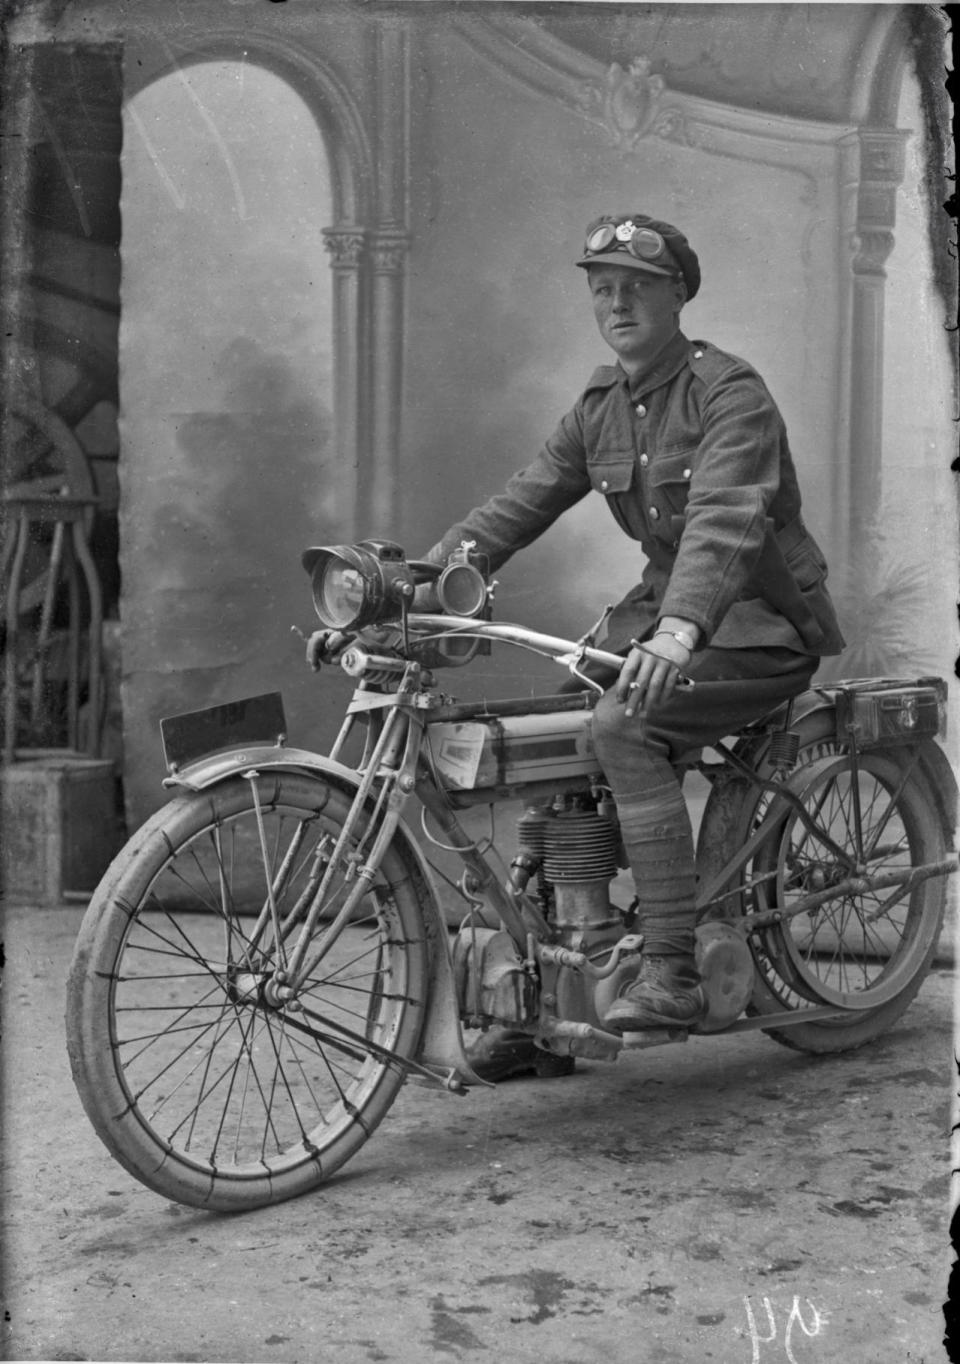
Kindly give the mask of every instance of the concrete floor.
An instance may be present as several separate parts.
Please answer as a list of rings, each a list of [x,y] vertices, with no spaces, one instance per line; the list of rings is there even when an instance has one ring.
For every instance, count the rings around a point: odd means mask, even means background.
[[[168,1204],[136,1183],[106,1154],[82,1113],[70,1079],[63,1042],[63,985],[80,910],[7,911],[4,1058],[4,1358],[21,1360],[282,1361],[292,1364],[407,1364],[494,1359],[511,1364],[930,1364],[941,1359],[947,1276],[953,977],[940,967],[895,1032],[859,1052],[824,1060],[788,1051],[758,1034],[659,1048],[610,1065],[580,1062],[576,1076],[552,1082],[515,1081],[459,1099],[407,1087],[381,1129],[342,1174],[317,1193],[279,1207],[228,1218]]]

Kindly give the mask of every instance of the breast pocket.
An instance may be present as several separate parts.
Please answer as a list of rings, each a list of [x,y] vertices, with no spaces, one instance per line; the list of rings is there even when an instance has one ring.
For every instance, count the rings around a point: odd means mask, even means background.
[[[632,452],[628,455],[603,458],[589,464],[588,471],[592,488],[604,496],[617,524],[633,539],[641,538],[643,531],[643,522],[634,488],[635,476],[635,459]]]
[[[648,514],[658,536],[666,540],[675,541],[682,532],[693,469],[695,446],[660,454],[650,466],[648,472],[650,499]]]
[[[632,452],[630,455],[611,459],[598,460],[590,464],[588,470],[592,488],[596,491],[608,497],[620,493],[627,492],[633,485],[635,473],[635,461]]]

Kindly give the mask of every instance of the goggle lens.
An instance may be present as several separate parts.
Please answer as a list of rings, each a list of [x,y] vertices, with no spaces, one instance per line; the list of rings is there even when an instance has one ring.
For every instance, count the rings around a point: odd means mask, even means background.
[[[594,254],[604,251],[614,242],[616,235],[616,229],[614,224],[607,223],[602,225],[589,234],[587,239],[585,249],[588,254]]]
[[[586,255],[600,254],[609,250],[625,250],[638,259],[654,261],[663,256],[667,249],[664,238],[652,229],[636,226],[629,220],[619,224],[605,223],[592,230],[586,239],[585,250]]]
[[[654,230],[646,228],[636,228],[628,243],[628,248],[635,257],[646,260],[657,260],[664,252],[667,246],[662,236]]]

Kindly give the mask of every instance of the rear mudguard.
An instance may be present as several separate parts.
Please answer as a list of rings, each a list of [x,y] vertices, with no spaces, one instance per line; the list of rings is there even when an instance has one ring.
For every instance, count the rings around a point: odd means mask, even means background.
[[[740,825],[742,803],[751,786],[747,780],[730,772],[714,783],[706,803],[698,837],[697,870],[701,885],[710,880],[737,851],[747,833]],[[950,763],[940,744],[928,738],[917,746],[903,745],[900,751],[906,756],[919,750],[919,766],[936,807],[948,849],[954,848],[957,832],[957,783]],[[836,709],[834,699],[827,688],[812,689],[800,695],[794,704],[790,728],[799,731],[803,743],[831,740],[836,734]],[[769,739],[765,731],[744,735],[733,749],[744,761],[755,763]]]
[[[461,1081],[471,1084],[485,1083],[474,1074],[465,1055],[454,984],[451,948],[432,870],[409,828],[401,819],[394,838],[417,886],[428,953],[428,994],[417,1062],[439,1072],[438,1079],[443,1087],[458,1089]],[[210,754],[182,768],[165,780],[164,785],[200,792],[251,770],[285,771],[312,774],[353,797],[361,780],[355,769],[311,751],[273,745],[252,745]]]
[[[902,744],[904,754],[912,755],[918,751],[918,766],[926,779],[938,813],[948,848],[954,849],[957,832],[958,798],[956,777],[950,761],[941,745],[933,738],[927,738],[914,745]],[[804,722],[813,728],[812,738],[831,738],[836,732],[836,709],[834,696],[829,683],[822,689],[810,690],[797,698],[794,708],[793,727],[798,727]]]

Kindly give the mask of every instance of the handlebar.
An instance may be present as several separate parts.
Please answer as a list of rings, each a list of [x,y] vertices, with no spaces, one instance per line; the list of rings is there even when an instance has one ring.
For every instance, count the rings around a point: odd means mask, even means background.
[[[580,672],[584,664],[591,663],[619,673],[625,657],[587,644],[584,640],[575,641],[546,634],[515,624],[430,613],[411,613],[407,618],[407,625],[414,634],[422,630],[424,641],[431,637],[438,640],[452,636],[481,641],[499,641],[525,648],[551,659],[600,692],[604,688]],[[349,676],[362,677],[372,668],[385,676],[401,674],[406,666],[400,654],[372,655],[364,645],[364,630],[358,633],[329,630],[317,632],[308,642],[308,660],[316,671],[321,662],[338,663]],[[688,690],[695,685],[693,680],[680,671],[675,685]]]
[[[595,663],[619,672],[624,662],[623,656],[582,643],[544,634],[518,625],[426,613],[411,613],[407,620],[412,631],[420,628],[488,640],[499,640],[532,649],[574,670],[585,662]],[[679,687],[689,689],[695,685],[693,680],[680,671],[677,681]]]
[[[465,634],[484,639],[503,641],[533,648],[564,663],[568,656],[610,667],[619,670],[624,661],[623,657],[591,646],[581,645],[573,641],[540,633],[518,625],[452,617],[444,615],[415,613],[407,617],[410,628],[442,629],[451,633]]]

